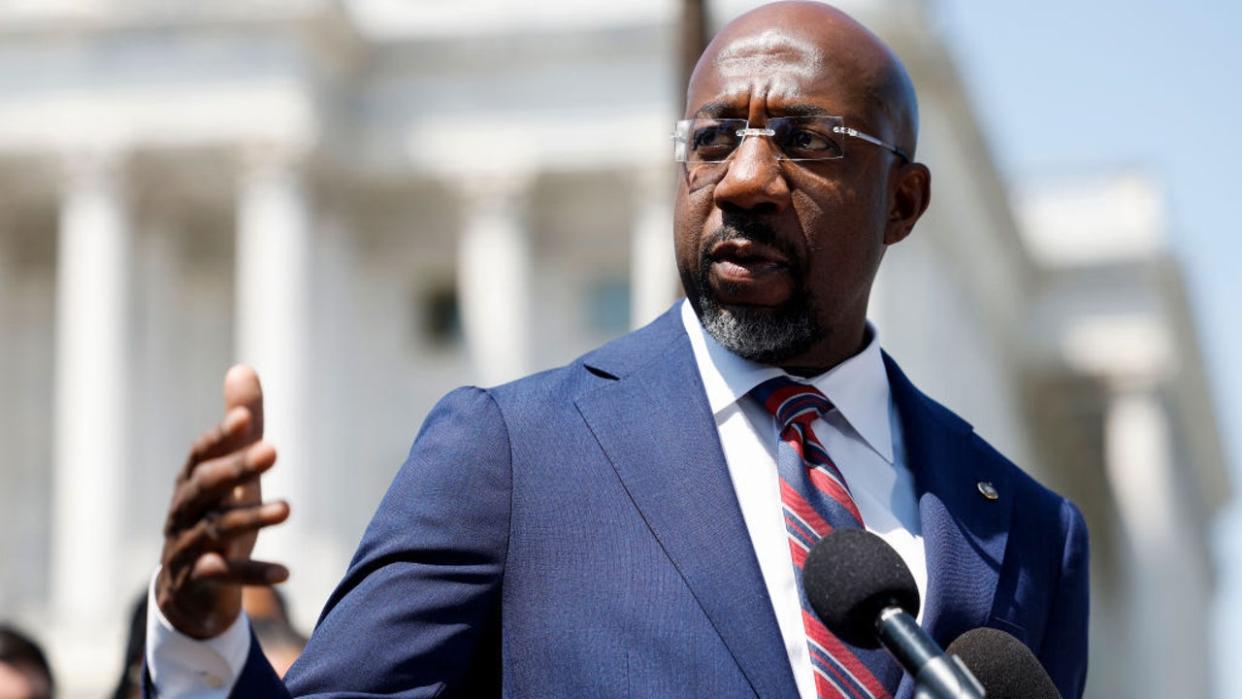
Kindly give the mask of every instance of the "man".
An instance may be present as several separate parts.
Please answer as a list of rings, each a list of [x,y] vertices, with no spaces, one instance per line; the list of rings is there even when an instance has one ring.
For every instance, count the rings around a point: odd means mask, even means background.
[[[1087,594],[1085,526],[1073,504],[1039,486],[974,435],[967,424],[920,393],[881,351],[865,316],[870,288],[886,248],[906,238],[929,203],[930,172],[914,158],[918,111],[909,77],[888,48],[851,18],[823,4],[795,2],[765,6],[730,23],[705,50],[688,87],[687,119],[677,126],[676,255],[687,299],[650,325],[560,368],[493,389],[462,389],[449,394],[430,414],[302,656],[286,677],[292,694],[323,696],[514,696],[909,697],[912,683],[882,653],[842,645],[806,611],[797,569],[813,541],[835,528],[864,526],[885,538],[910,566],[923,595],[922,623],[943,645],[973,626],[999,626],[1031,646],[1065,696],[1079,696],[1085,675]],[[169,515],[162,567],[152,586],[159,610],[148,651],[154,685],[161,690],[267,695],[285,691],[247,636],[237,584],[283,580],[284,567],[249,560],[256,531],[286,518],[286,503],[260,504],[258,478],[276,459],[261,437],[262,395],[254,372],[238,367],[226,378],[226,421],[196,445],[178,481]]]

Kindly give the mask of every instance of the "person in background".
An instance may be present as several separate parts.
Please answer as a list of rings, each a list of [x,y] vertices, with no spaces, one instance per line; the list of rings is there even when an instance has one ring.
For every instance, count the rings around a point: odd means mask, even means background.
[[[141,679],[146,638],[145,630],[147,611],[147,600],[145,591],[135,601],[131,608],[130,620],[125,649],[125,654],[120,678],[116,687],[112,694],[113,699],[135,699],[141,696]]]
[[[50,699],[54,693],[54,682],[50,666],[42,650],[35,641],[11,626],[0,624],[0,699]]]

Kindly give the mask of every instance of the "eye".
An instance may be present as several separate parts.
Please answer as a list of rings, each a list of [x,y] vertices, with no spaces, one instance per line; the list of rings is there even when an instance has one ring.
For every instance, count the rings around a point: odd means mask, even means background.
[[[786,152],[799,157],[815,157],[820,158],[841,156],[843,152],[839,143],[834,139],[818,131],[807,129],[791,129],[784,140]]]
[[[693,134],[692,145],[695,149],[710,148],[730,147],[736,143],[737,139],[736,135],[723,125],[698,127]]]

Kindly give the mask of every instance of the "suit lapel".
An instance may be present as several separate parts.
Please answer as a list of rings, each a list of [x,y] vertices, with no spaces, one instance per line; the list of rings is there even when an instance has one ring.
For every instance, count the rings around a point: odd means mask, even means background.
[[[759,697],[797,696],[797,689],[778,626],[729,475],[715,425],[689,343],[675,315],[670,314],[657,323],[678,322],[677,329],[650,360],[629,374],[576,399],[576,404],[643,518],[721,637]]]
[[[1007,541],[1012,504],[1011,491],[1004,469],[991,469],[969,425],[919,392],[886,354],[885,359],[895,404],[901,421],[908,462],[916,483],[928,573],[928,589],[923,611],[923,626],[942,644],[947,644],[966,630],[985,625],[990,616]],[[992,501],[980,494],[979,483],[991,483],[1001,497]]]

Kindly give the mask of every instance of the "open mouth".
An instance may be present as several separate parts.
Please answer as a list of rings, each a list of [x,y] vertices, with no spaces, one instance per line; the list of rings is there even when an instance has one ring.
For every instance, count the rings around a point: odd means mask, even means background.
[[[736,279],[740,281],[747,279],[785,271],[790,267],[788,258],[771,246],[743,239],[735,239],[718,243],[709,251],[708,258],[716,272],[732,280]]]
[[[723,304],[773,306],[786,302],[793,290],[793,276],[789,258],[772,246],[745,239],[733,239],[712,245],[706,257],[709,263],[707,271],[708,281],[717,299]]]

